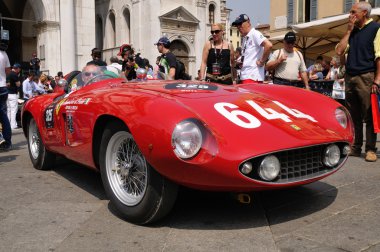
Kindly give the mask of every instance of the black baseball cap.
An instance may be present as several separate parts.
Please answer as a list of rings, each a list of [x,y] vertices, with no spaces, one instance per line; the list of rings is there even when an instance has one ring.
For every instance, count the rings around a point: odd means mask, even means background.
[[[153,45],[161,44],[165,46],[170,46],[170,42],[171,43],[169,39],[166,37],[161,37],[158,41],[158,42]]]
[[[232,24],[232,26],[236,26],[242,24],[242,23],[250,20],[248,16],[245,14],[240,14],[235,20]]]
[[[293,32],[289,32],[285,34],[284,39],[287,43],[294,43],[296,40],[296,34]]]
[[[21,70],[21,65],[19,63],[15,63],[13,66],[13,68],[20,68]]]

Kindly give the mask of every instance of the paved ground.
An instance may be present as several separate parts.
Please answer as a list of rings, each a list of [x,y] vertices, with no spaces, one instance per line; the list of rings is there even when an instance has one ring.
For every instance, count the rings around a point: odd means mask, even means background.
[[[29,160],[26,142],[20,129],[14,132],[14,150],[0,154],[0,251],[261,251],[380,251],[380,161],[376,163],[367,163],[361,158],[350,158],[344,168],[329,178],[309,185],[284,191],[261,192],[253,194],[253,204],[245,205],[239,204],[227,193],[207,193],[189,190],[181,190],[178,201],[168,218],[153,226],[137,226],[124,221],[117,217],[106,199],[99,174],[77,165],[62,160],[53,171],[36,171]]]

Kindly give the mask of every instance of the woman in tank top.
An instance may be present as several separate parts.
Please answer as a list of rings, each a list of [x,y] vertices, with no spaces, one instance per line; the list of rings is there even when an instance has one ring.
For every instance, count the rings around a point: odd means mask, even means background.
[[[211,27],[212,38],[205,43],[203,50],[202,57],[202,61],[200,69],[200,80],[205,80],[218,83],[223,84],[231,85],[236,78],[235,64],[234,55],[234,50],[232,45],[223,39],[224,33],[224,24],[213,24]]]

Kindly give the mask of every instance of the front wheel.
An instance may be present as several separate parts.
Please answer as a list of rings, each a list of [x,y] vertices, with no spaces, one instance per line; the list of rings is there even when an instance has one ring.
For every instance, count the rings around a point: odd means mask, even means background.
[[[150,166],[136,144],[132,135],[127,131],[125,126],[120,123],[113,122],[107,125],[102,138],[100,150],[100,165],[102,181],[107,195],[111,202],[125,219],[131,222],[139,224],[147,224],[158,220],[164,217],[172,208],[176,199],[178,190],[178,186],[162,176]]]
[[[55,154],[47,150],[44,145],[41,139],[41,138],[36,122],[33,117],[29,120],[27,132],[28,146],[29,155],[33,165],[36,169],[41,170],[48,170],[52,168],[54,166],[56,157]]]

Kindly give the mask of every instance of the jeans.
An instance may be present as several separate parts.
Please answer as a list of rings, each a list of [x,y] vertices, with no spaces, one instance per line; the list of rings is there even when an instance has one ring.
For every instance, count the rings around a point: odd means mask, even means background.
[[[11,138],[12,134],[9,120],[7,114],[7,105],[8,91],[6,87],[0,87],[0,122],[2,125],[2,132],[4,140],[6,145],[11,145]]]
[[[18,107],[18,94],[8,94],[7,107],[8,108],[7,112],[11,127],[13,129],[17,128],[16,113],[17,115]]]

